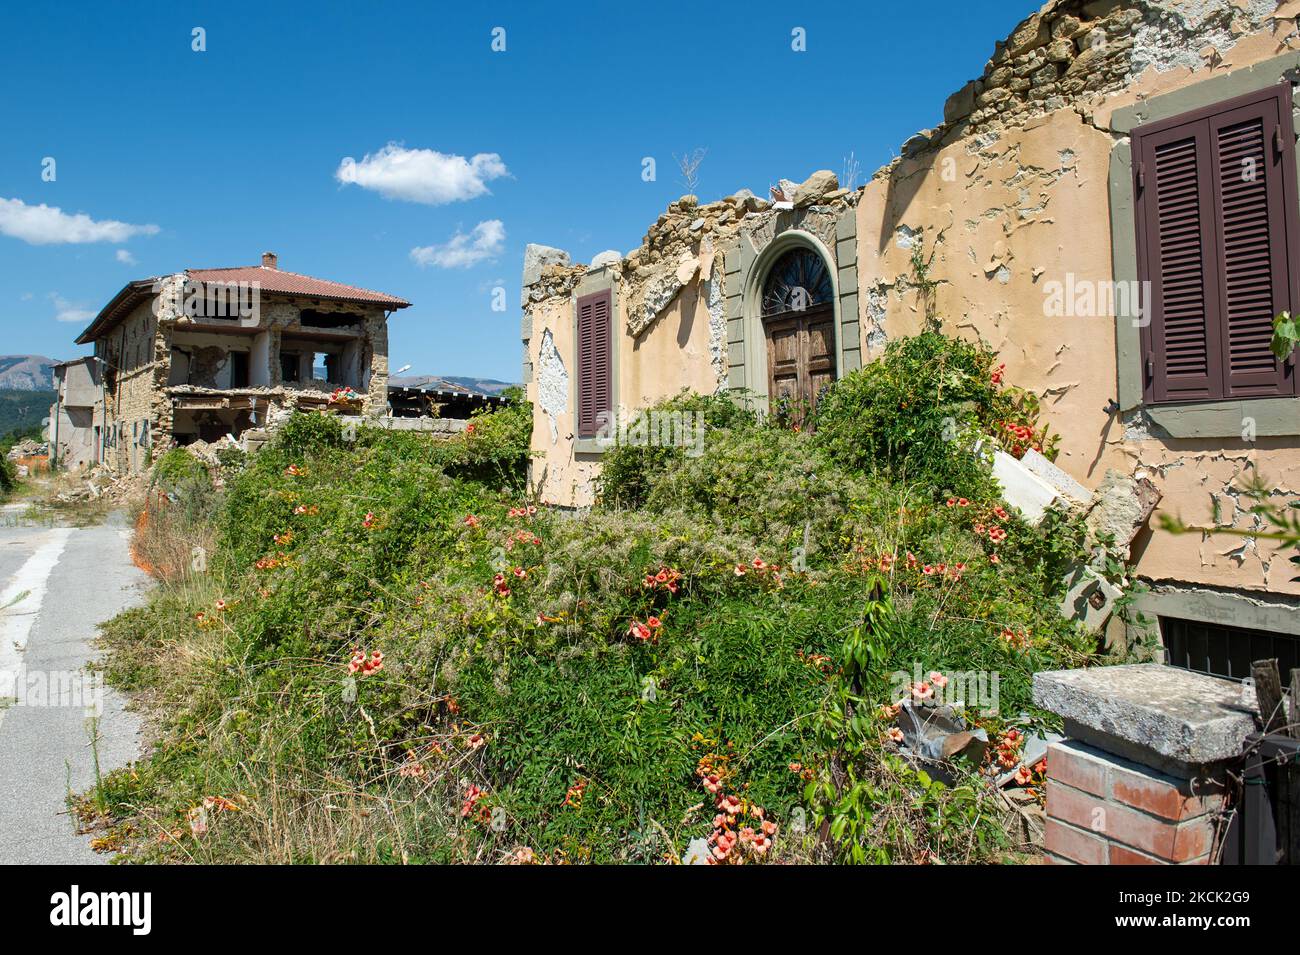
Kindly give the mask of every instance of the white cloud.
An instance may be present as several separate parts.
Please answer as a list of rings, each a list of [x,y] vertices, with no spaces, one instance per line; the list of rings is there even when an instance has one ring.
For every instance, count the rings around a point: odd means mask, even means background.
[[[84,213],[68,214],[58,208],[45,205],[30,206],[18,199],[7,199],[0,197],[0,233],[36,245],[67,243],[81,243],[100,242],[121,243],[136,235],[152,235],[160,231],[157,225],[135,225],[112,220],[95,221]]]
[[[493,219],[481,222],[467,235],[459,231],[445,244],[413,248],[410,253],[411,259],[421,267],[435,266],[445,268],[466,268],[495,257],[501,253],[505,238],[505,231],[502,221]]]
[[[128,265],[135,265],[137,261],[130,251],[125,249],[117,249],[115,255],[116,260],[120,263]]]
[[[81,307],[63,298],[57,293],[50,293],[50,298],[54,304],[56,310],[55,317],[56,321],[83,324],[94,318],[97,313],[92,310]]]
[[[359,162],[351,157],[344,157],[334,175],[342,184],[355,184],[378,192],[385,197],[434,205],[467,200],[489,193],[486,182],[509,174],[499,155],[494,153],[479,153],[470,158],[426,149],[408,149],[391,142],[376,153],[365,155]]]

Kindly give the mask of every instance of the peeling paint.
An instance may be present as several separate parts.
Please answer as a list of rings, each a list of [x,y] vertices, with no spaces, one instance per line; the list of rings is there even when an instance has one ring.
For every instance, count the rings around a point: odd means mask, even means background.
[[[550,327],[543,330],[539,351],[539,359],[537,373],[537,386],[538,404],[548,416],[551,433],[551,443],[556,444],[558,437],[557,416],[568,411],[569,395],[569,376],[562,359],[555,345]]]
[[[712,267],[705,283],[705,293],[706,305],[709,317],[709,337],[710,361],[717,379],[717,389],[719,393],[725,391],[727,386],[727,322],[724,309],[724,293],[722,276],[720,271],[719,260],[715,258]]]

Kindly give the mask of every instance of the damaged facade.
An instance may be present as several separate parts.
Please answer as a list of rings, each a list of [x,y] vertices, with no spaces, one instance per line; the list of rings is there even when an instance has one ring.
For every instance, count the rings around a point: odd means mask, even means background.
[[[1055,472],[1031,473],[1047,497],[1090,498],[1097,530],[1118,532],[1136,574],[1151,584],[1138,605],[1198,647],[1184,663],[1198,669],[1233,668],[1213,647],[1230,636],[1300,635],[1300,588],[1286,554],[1258,538],[1167,534],[1152,529],[1162,513],[1202,526],[1263,529],[1241,488],[1260,475],[1281,503],[1300,496],[1300,409],[1294,360],[1278,361],[1267,352],[1272,316],[1300,306],[1295,87],[1300,81],[1300,3],[1265,0],[1052,0],[996,45],[984,73],[948,98],[941,123],[908,139],[899,158],[850,192],[829,171],[772,186],[769,199],[745,190],[709,204],[688,196],[670,204],[636,249],[574,265],[561,250],[530,245],[523,274],[524,379],[534,410],[532,481],[544,501],[571,508],[591,504],[601,457],[598,425],[682,391],[747,393],[763,408],[782,398],[814,401],[822,384],[871,362],[891,339],[918,333],[932,313],[947,332],[982,339],[1000,352],[1009,379],[1041,396],[1045,417],[1061,436]],[[1075,597],[1093,599],[1086,580]]]
[[[60,445],[93,447],[94,461],[118,472],[137,472],[166,447],[243,434],[290,410],[338,407],[377,417],[386,410],[388,361],[387,320],[391,313],[411,304],[390,295],[280,270],[274,253],[265,253],[260,266],[195,270],[133,282],[122,289],[77,339],[78,344],[94,344],[94,357],[84,360],[94,386],[79,390],[94,401],[60,432]]]

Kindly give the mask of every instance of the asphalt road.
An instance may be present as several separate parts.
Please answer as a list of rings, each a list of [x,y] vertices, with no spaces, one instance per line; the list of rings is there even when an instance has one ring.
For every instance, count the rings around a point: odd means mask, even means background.
[[[130,562],[129,533],[121,513],[101,525],[82,529],[22,521],[20,508],[0,508],[0,864],[102,863],[108,860],[91,850],[88,836],[78,836],[66,806],[68,793],[84,791],[94,784],[96,752],[102,773],[128,764],[139,756],[139,720],[124,710],[124,700],[84,669],[98,655],[92,645],[99,624],[144,598],[148,577]],[[97,730],[98,743],[92,747],[92,727]]]

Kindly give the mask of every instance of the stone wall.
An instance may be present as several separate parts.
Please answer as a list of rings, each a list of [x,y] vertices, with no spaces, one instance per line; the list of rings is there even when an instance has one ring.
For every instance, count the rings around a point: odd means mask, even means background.
[[[1019,24],[1007,39],[997,42],[981,76],[967,83],[944,103],[943,125],[915,136],[904,149],[905,155],[930,144],[1021,127],[1039,116],[1070,105],[1086,111],[1089,105],[1103,102],[1107,94],[1123,91],[1149,68],[1164,72],[1179,66],[1195,69],[1216,65],[1240,37],[1262,30],[1271,20],[1276,4],[1270,0],[1136,0],[1054,0]]]
[[[156,343],[160,322],[148,302],[135,308],[100,344],[99,354],[108,364],[106,396],[108,401],[106,415],[102,400],[96,403],[93,426],[106,427],[110,442],[105,452],[105,463],[116,471],[135,471],[145,466],[153,443],[158,438],[160,422],[169,422],[170,405],[161,398],[161,387],[165,386],[169,357],[160,357]]]

